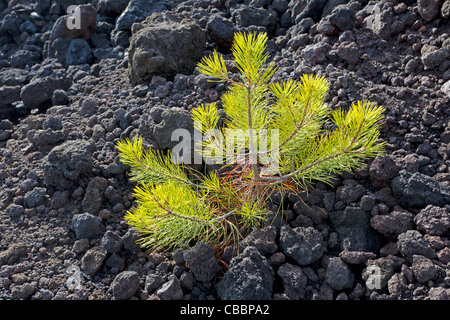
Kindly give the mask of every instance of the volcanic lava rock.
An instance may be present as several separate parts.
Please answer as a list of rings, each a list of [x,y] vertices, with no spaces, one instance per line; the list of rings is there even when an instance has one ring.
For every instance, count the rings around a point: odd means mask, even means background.
[[[162,75],[168,77],[174,77],[177,73],[186,74],[191,73],[194,69],[202,54],[206,44],[206,35],[199,25],[192,21],[173,15],[174,14],[163,16],[157,12],[146,19],[142,24],[142,28],[132,35],[130,40],[129,55],[129,74],[131,82],[136,83],[140,83],[151,80],[152,76],[157,75]]]
[[[72,141],[68,141],[60,145],[53,148],[43,161],[42,167],[46,184],[52,186],[63,189],[72,186],[74,181],[77,180],[80,175],[87,172],[92,166],[92,159],[93,145],[85,140],[76,140]]]
[[[266,300],[272,298],[272,294],[274,279],[274,272],[271,267],[269,260],[261,255],[256,248],[249,246],[239,255],[232,259],[229,270],[225,274],[222,281],[218,284],[217,289],[219,297],[223,300]]]
[[[325,247],[321,233],[312,227],[298,227],[293,229],[287,225],[284,225],[280,231],[280,247],[287,256],[293,259],[302,266],[311,264],[320,259],[323,254]]]
[[[428,176],[418,173],[411,174],[405,170],[401,170],[398,176],[392,180],[391,184],[392,190],[394,195],[402,206],[411,207],[424,207],[430,204],[437,206],[441,206],[450,202],[450,189],[432,178]]]

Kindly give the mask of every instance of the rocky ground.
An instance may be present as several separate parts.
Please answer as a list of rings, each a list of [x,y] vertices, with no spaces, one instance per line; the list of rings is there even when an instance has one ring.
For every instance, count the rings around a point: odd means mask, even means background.
[[[323,0],[179,0],[173,1],[131,0],[49,0],[39,1],[1,0],[0,12],[0,299],[64,300],[137,299],[263,299],[348,300],[368,299],[447,300],[450,295],[450,0],[407,1]],[[268,51],[278,67],[275,79],[297,79],[304,73],[324,74],[332,86],[327,101],[333,107],[347,107],[356,100],[368,99],[386,107],[386,121],[381,136],[387,143],[387,155],[369,161],[363,170],[337,177],[333,186],[318,184],[312,192],[273,198],[273,212],[282,203],[284,209],[269,226],[253,231],[239,247],[217,252],[206,243],[162,254],[137,247],[137,234],[127,226],[122,216],[133,205],[132,186],[127,176],[127,167],[120,164],[114,142],[140,133],[149,145],[163,150],[173,146],[169,138],[172,130],[181,127],[190,129],[189,110],[198,104],[219,100],[227,86],[213,83],[193,69],[199,58],[217,48],[230,63],[229,47],[236,30],[267,31],[270,37]],[[67,16],[68,5],[82,5],[75,15]]]

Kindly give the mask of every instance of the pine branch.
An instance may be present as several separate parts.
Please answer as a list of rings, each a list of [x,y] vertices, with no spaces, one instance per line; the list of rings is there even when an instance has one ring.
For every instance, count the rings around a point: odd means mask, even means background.
[[[170,162],[170,154],[164,161],[162,156],[151,150],[144,152],[142,146],[143,141],[141,137],[137,136],[131,141],[128,139],[118,142],[117,147],[120,153],[122,162],[130,166],[132,170],[131,174],[136,181],[140,181],[147,180],[148,177],[152,183],[158,183],[163,181],[172,180],[198,188],[205,188],[188,180],[187,176],[183,173],[181,168]]]

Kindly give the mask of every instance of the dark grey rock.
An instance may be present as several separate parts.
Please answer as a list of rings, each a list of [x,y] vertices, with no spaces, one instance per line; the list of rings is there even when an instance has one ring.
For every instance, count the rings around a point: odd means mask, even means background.
[[[130,43],[130,38],[129,31],[118,30],[114,29],[110,34],[111,43],[114,47],[118,48],[116,47],[128,48]]]
[[[129,60],[129,64],[130,80],[134,83],[141,83],[150,80],[153,75],[162,75],[172,77],[179,73],[188,73],[192,72],[200,58],[206,43],[206,36],[199,25],[191,21],[183,20],[176,16],[163,17],[159,14],[154,14],[146,19],[143,28],[136,32],[130,39]]]
[[[398,205],[397,199],[396,199],[392,193],[392,189],[389,187],[383,187],[378,191],[373,194],[373,197],[378,201],[379,201],[381,206],[383,207],[387,207],[389,209],[382,212],[380,213],[387,213],[387,211],[391,208],[393,208]]]
[[[139,85],[135,87],[134,87],[131,93],[133,96],[142,97],[146,96],[149,90],[149,87],[146,85]]]
[[[77,239],[86,238],[92,239],[97,237],[101,234],[102,230],[102,218],[93,215],[88,213],[83,213],[81,214],[77,214],[73,216],[72,221],[72,226],[77,238]]]
[[[334,192],[325,192],[323,196],[323,202],[324,206],[327,211],[332,211],[336,202],[336,196]]]
[[[298,227],[293,229],[287,225],[281,227],[280,234],[280,246],[285,255],[293,259],[302,266],[311,264],[313,263],[322,257],[325,247],[323,240],[322,234],[318,231],[311,227],[303,228],[305,227]]]
[[[67,188],[73,185],[73,182],[77,180],[80,175],[87,172],[92,166],[92,159],[93,145],[87,141],[81,140],[76,140],[72,141],[68,141],[58,146],[54,147],[44,159],[42,163],[42,167],[46,184],[61,189]]]
[[[412,260],[412,264],[411,269],[416,279],[419,283],[426,283],[431,280],[435,278],[437,274],[437,270],[432,261],[426,257],[425,257],[421,255],[413,255]]]
[[[287,0],[274,0],[272,3],[272,7],[279,13],[277,14],[282,14],[288,9],[289,1]]]
[[[430,288],[428,295],[429,299],[432,300],[449,300],[449,298],[446,289],[442,287],[432,287],[434,288]],[[449,14],[448,18],[449,16],[450,18],[450,13]],[[448,6],[450,7],[450,5]],[[450,12],[450,8],[449,9]]]
[[[295,203],[293,208],[296,214],[301,215],[303,215],[310,218],[315,224],[319,224],[323,222],[327,217],[327,214],[325,210],[315,205],[308,205],[302,200],[300,200]]]
[[[317,26],[317,32],[321,34],[328,35],[336,35],[339,33],[339,29],[336,26],[326,19],[322,19]]]
[[[182,287],[189,291],[192,290],[195,283],[195,281],[194,277],[191,272],[187,272],[185,271],[180,277],[180,282]]]
[[[140,286],[140,281],[138,273],[134,271],[123,271],[116,276],[111,285],[114,297],[117,300],[127,300],[133,296],[138,290]]]
[[[27,67],[31,67],[39,62],[42,58],[40,53],[35,51],[27,50],[17,50],[11,57],[11,65],[13,68],[24,69]]]
[[[289,47],[295,50],[308,44],[309,40],[309,35],[307,34],[301,34],[291,38],[287,43],[287,47]]]
[[[10,188],[0,188],[0,210],[2,210],[4,209],[13,201],[14,197],[14,190]]]
[[[85,238],[81,238],[83,239],[76,240],[73,245],[72,250],[74,253],[79,254],[86,252],[86,250],[88,250],[90,245],[89,243],[89,239]]]
[[[24,85],[28,83],[31,79],[32,75],[29,70],[14,68],[3,68],[0,72],[0,86],[11,86]]]
[[[92,51],[93,56],[98,60],[108,59],[112,59],[121,60],[124,58],[123,45],[120,44],[122,40],[117,39],[116,37],[115,39],[118,43],[116,47],[112,48],[106,47],[108,48],[94,48]]]
[[[51,57],[56,59],[59,62],[67,66],[72,65],[91,64],[93,61],[93,54],[88,42],[82,39],[67,39],[59,38],[52,42],[51,49],[52,53]]]
[[[136,253],[139,249],[140,248],[138,244],[137,243],[138,238],[139,240],[139,235],[136,230],[132,229],[129,229],[122,238],[123,245],[125,249],[133,253]]]
[[[104,194],[110,203],[114,205],[124,200],[122,198],[113,186],[108,186],[105,191]]]
[[[419,231],[415,230],[409,230],[403,233],[398,236],[397,246],[401,254],[406,258],[411,261],[414,254],[415,255],[422,255],[428,258],[432,259],[436,257],[436,253],[433,250],[428,243],[420,233]]]
[[[68,191],[55,191],[52,197],[51,202],[51,207],[54,209],[58,209],[63,207],[67,204],[70,194]]]
[[[98,105],[97,99],[90,97],[84,97],[86,98],[81,98],[78,103],[78,107],[79,109],[78,113],[83,116],[89,116],[93,115]]]
[[[331,13],[327,18],[330,22],[342,31],[350,30],[354,29],[355,26],[356,16],[354,11],[350,6],[346,5],[339,5],[335,7]]]
[[[338,257],[333,257],[329,259],[326,271],[326,282],[331,288],[335,290],[339,290],[348,289],[353,287],[354,275],[351,271],[349,267]]]
[[[73,18],[70,14],[59,17],[53,25],[50,36],[50,40],[53,41],[58,38],[71,39],[79,39],[88,40],[93,32],[94,32],[97,20],[96,17],[97,11],[95,7],[90,4],[84,5],[85,4],[78,6],[78,7],[74,14],[75,14],[79,17],[79,21],[74,21],[79,23],[79,27],[73,25]]]
[[[196,244],[193,248],[184,252],[183,257],[184,258],[197,281],[203,282],[207,282],[213,280],[220,268],[218,262],[215,257],[215,253],[214,248],[210,245],[201,242]]]
[[[428,176],[418,173],[411,174],[405,170],[401,170],[398,176],[392,180],[391,185],[394,196],[396,197],[400,205],[407,207],[424,207],[428,205],[442,206],[450,202],[450,189],[432,178]]]
[[[375,252],[379,249],[379,238],[375,231],[370,226],[370,213],[358,208],[348,207],[343,211],[335,211],[329,212],[329,216],[339,236],[341,250]]]
[[[361,56],[360,50],[358,46],[355,42],[349,42],[345,41],[347,42],[341,42],[338,46],[336,50],[336,53],[339,57],[350,65],[354,65],[358,63],[360,59],[360,54]]]
[[[448,209],[446,208],[437,207],[432,205],[428,205],[427,207],[421,210],[419,214],[414,217],[414,222],[417,226],[417,229],[431,235],[444,235],[450,227],[450,214]]]
[[[48,115],[50,116],[47,116],[43,124],[43,128],[44,130],[51,129],[49,130],[57,131],[62,129],[62,122],[60,118],[58,117],[52,116]],[[55,94],[54,93],[53,97],[55,96]],[[52,99],[53,102],[53,98]]]
[[[40,70],[36,74],[29,83],[22,87],[20,95],[25,107],[31,109],[39,107],[46,104],[50,104],[54,91],[58,89],[66,90],[72,85],[72,80],[66,73],[65,69],[63,69],[54,64],[43,65]]]
[[[40,204],[42,204],[45,199],[46,192],[47,192],[46,188],[36,187],[31,191],[27,192],[24,197],[25,202],[28,208],[33,208]]]
[[[393,9],[391,8],[382,9],[380,5],[375,4],[375,6],[368,6],[364,9],[368,9],[371,11],[364,19],[364,26],[371,30],[376,34],[386,40],[390,39],[393,32],[392,27],[395,21],[395,17]],[[374,8],[378,8],[377,10]]]
[[[307,278],[300,267],[289,263],[284,263],[278,268],[277,275],[281,278],[283,282],[284,292],[290,299],[295,300],[299,300],[304,298],[306,289],[307,282]]]
[[[172,141],[172,134],[175,130],[180,129],[184,129],[191,133],[191,137],[193,137],[193,123],[190,112],[180,108],[169,108],[171,109],[164,110],[161,114],[162,121],[158,124],[154,126],[151,138],[156,142],[157,148],[163,150],[167,149],[171,149],[179,143],[179,141]],[[189,142],[193,146],[193,142]]]
[[[374,196],[372,195],[365,195],[361,197],[360,204],[361,209],[362,209],[366,211],[371,211],[374,206],[375,206],[376,200]]]
[[[21,89],[18,85],[16,86],[1,86],[0,89],[0,110],[2,113],[2,118],[4,114],[5,115],[14,111],[14,106],[13,108],[12,103],[17,101],[20,100],[20,93]]]
[[[442,0],[418,0],[417,3],[418,7],[418,11],[422,18],[427,21],[431,21],[436,18],[438,17]]]
[[[294,17],[296,23],[308,17],[312,18],[314,21],[318,21],[322,14],[326,4],[328,0],[308,0],[304,1],[292,2],[291,6],[292,6],[293,17]]]
[[[32,190],[40,184],[35,180],[33,179],[26,179],[19,183],[19,188],[25,192],[28,192]]]
[[[81,260],[81,270],[85,273],[90,276],[94,276],[100,269],[103,264],[104,260],[106,259],[107,255],[106,248],[105,250],[102,246],[98,246],[90,249],[85,253]]]
[[[20,30],[20,25],[22,21],[22,20],[15,12],[11,12],[7,14],[6,14],[2,20],[2,31],[10,35],[15,35],[19,34]]]
[[[274,32],[278,21],[278,17],[276,12],[271,10],[267,10],[263,8],[258,8],[250,6],[240,6],[235,9],[231,9],[231,14],[233,19],[236,23],[237,27],[241,28],[243,27],[258,26],[265,27],[268,33],[270,34]]]
[[[36,288],[30,283],[26,282],[26,283],[19,285],[15,285],[11,286],[11,299],[14,300],[24,300],[26,299],[33,294]]]
[[[210,34],[213,39],[221,46],[226,47],[230,47],[234,39],[234,34],[239,30],[233,23],[233,22],[219,15],[212,15],[209,19],[206,27]]]
[[[82,207],[83,211],[96,215],[102,207],[103,201],[103,196],[104,192],[108,186],[108,182],[105,178],[101,177],[93,177],[90,181],[86,189],[86,192],[82,202]]]
[[[22,243],[13,243],[5,250],[0,252],[0,266],[5,265],[12,265],[18,261],[21,258],[26,255],[27,251],[28,251],[28,247],[26,244]]]
[[[339,194],[340,196],[340,200],[347,204],[350,204],[356,202],[364,195],[366,190],[365,189],[362,185],[358,184],[349,184],[351,185],[346,185],[341,189]]]
[[[401,273],[395,273],[389,280],[387,285],[388,289],[390,295],[394,297],[398,297],[402,295],[407,289],[407,280],[405,276]]]
[[[39,30],[35,23],[32,22],[32,21],[26,20],[28,21],[24,21],[20,26],[20,31],[25,32],[29,34],[34,34],[38,32]],[[43,2],[45,2],[44,0]]]
[[[120,16],[116,20],[115,30],[121,31],[126,30],[130,30],[133,24],[134,23],[143,21],[146,17],[150,16],[153,12],[160,12],[166,10],[170,10],[172,6],[170,1],[142,0],[131,0],[125,9]]]
[[[122,256],[117,253],[112,253],[105,261],[105,265],[110,268],[112,273],[115,273],[123,271],[125,266],[125,260]]]
[[[113,162],[106,166],[101,166],[102,171],[102,175],[108,178],[118,175],[122,174],[129,170],[130,168],[129,166],[125,164],[120,161],[120,156],[117,156]]]
[[[276,227],[272,226],[268,226],[261,229],[255,229],[239,244],[243,246],[240,248],[247,246],[251,246],[256,248],[262,255],[266,256],[272,254],[276,252],[278,247],[276,243],[277,232],[276,231]]]
[[[23,215],[24,211],[24,210],[23,206],[15,204],[11,204],[8,208],[8,212],[10,217],[13,218],[17,218]]]
[[[144,287],[147,292],[151,294],[152,293],[157,289],[161,287],[161,286],[164,282],[164,280],[163,276],[153,273],[151,273],[146,276],[145,283]]]
[[[61,142],[65,139],[64,132],[57,130],[56,131],[50,128],[43,130],[32,130],[28,131],[27,136],[28,140],[41,150],[48,149]]]
[[[411,213],[404,210],[400,211],[394,211],[388,214],[382,215],[376,215],[370,219],[370,223],[373,228],[388,238],[395,239],[402,233],[406,232],[408,230],[412,229],[414,216],[412,213]]]
[[[293,26],[289,29],[289,33],[293,36],[295,36],[309,31],[311,27],[315,24],[313,19],[311,18],[304,18],[298,22]]]
[[[100,13],[109,16],[115,17],[121,14],[126,8],[130,0],[99,0],[97,4],[97,8]]]
[[[195,76],[195,78],[194,83],[200,88],[204,90],[210,89],[214,87],[214,83],[210,80],[213,80],[213,77],[200,73],[199,74]]]
[[[13,131],[9,129],[5,129],[7,130],[1,130],[0,133],[0,141],[5,141],[9,139],[12,135]],[[7,111],[3,112],[5,113],[1,113],[4,115],[8,115],[9,112]]]
[[[179,74],[178,74],[174,77],[173,88],[174,90],[178,90],[182,91],[186,89],[188,87],[189,77],[185,75]]]
[[[177,73],[187,74],[191,73],[200,59],[206,44],[206,35],[199,25],[192,21],[187,20],[173,14],[162,15],[158,12],[145,19],[140,30],[133,34],[130,40],[129,57],[129,69],[130,79],[132,83],[140,83],[148,81],[155,75],[161,75],[170,77],[174,77]]]
[[[232,259],[229,270],[225,274],[222,280],[216,287],[218,295],[222,300],[267,300],[272,298],[272,294],[274,279],[274,272],[271,267],[269,261],[259,253],[257,249],[249,246],[245,248],[244,252]]]
[[[183,297],[183,292],[180,281],[175,275],[171,274],[169,277],[169,281],[168,281],[161,286],[156,292],[157,296],[162,300],[181,300]]]
[[[155,96],[160,98],[164,98],[168,96],[170,92],[168,87],[164,85],[158,85],[155,91]]]
[[[327,52],[329,51],[326,44],[320,42],[318,43],[310,44],[304,47],[301,51],[301,56],[305,62],[309,63],[311,65],[319,64],[325,61]]]
[[[373,161],[370,166],[369,172],[372,182],[374,186],[379,187],[389,186],[390,180],[398,175],[400,168],[396,164],[394,160],[391,156],[387,155],[388,156],[377,156]]]
[[[117,233],[110,230],[108,230],[103,236],[100,243],[107,251],[109,253],[116,253],[120,252],[123,246],[122,239]]]
[[[445,0],[442,5],[441,10],[441,14],[443,18],[450,18],[450,2],[449,0]]]
[[[436,68],[450,57],[450,50],[446,48],[438,48],[434,46],[428,45],[424,45],[421,50],[421,59],[423,64],[425,68],[425,70],[431,70]]]

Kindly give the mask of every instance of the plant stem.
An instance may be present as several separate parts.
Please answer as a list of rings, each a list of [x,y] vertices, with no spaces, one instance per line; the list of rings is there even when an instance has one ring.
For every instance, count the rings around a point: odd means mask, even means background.
[[[249,147],[250,151],[249,154],[251,165],[253,172],[255,181],[259,181],[260,179],[256,156],[257,158],[257,153],[255,149],[254,140],[254,134],[252,124],[252,118],[251,97],[251,85],[249,84],[246,86],[247,90],[247,109],[248,115],[249,137]]]

